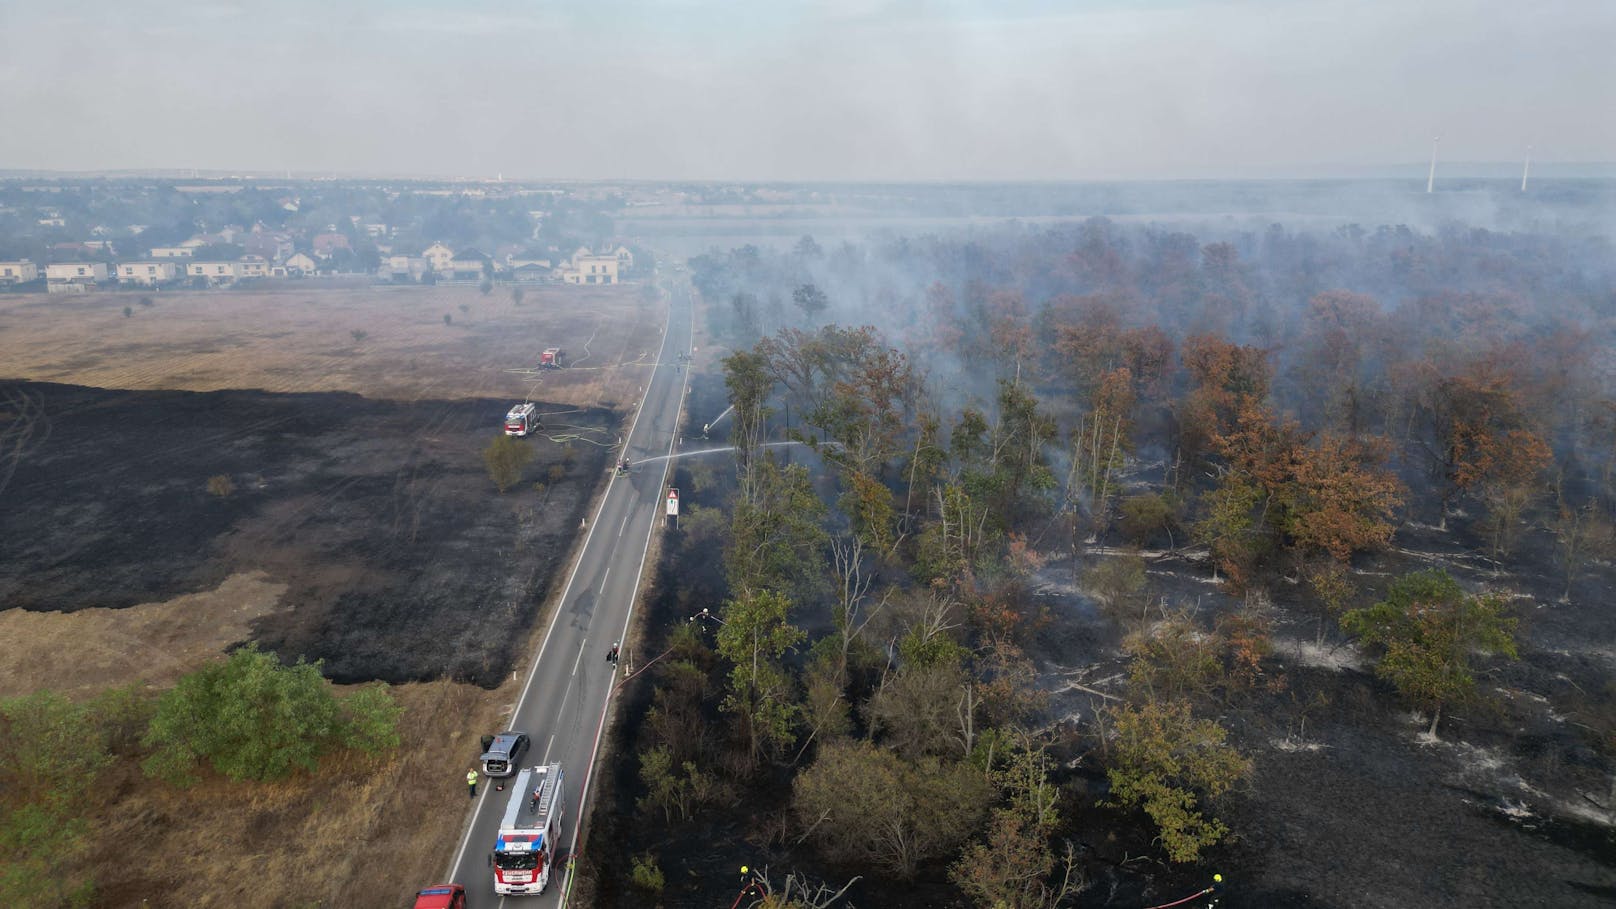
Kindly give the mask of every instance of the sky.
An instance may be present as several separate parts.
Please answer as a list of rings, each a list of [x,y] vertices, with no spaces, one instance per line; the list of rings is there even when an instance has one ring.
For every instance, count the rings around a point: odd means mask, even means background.
[[[0,0],[0,169],[164,169],[525,178],[777,181],[1109,180],[1321,175],[1425,161],[1438,134],[1443,161],[1514,161],[1616,162],[1616,0],[1000,0],[994,3],[899,0],[638,0],[463,2],[444,0],[186,0]]]

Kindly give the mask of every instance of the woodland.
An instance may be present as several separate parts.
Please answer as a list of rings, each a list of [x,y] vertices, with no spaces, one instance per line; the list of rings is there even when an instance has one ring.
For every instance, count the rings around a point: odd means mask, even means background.
[[[1262,742],[1316,750],[1307,723],[1373,730],[1411,767],[1459,740],[1521,759],[1552,823],[1575,824],[1562,905],[1611,898],[1616,752],[1609,597],[1616,546],[1616,260],[1608,239],[1574,232],[1497,232],[1478,228],[1172,229],[1092,221],[841,244],[716,250],[690,261],[712,339],[725,347],[722,388],[696,386],[692,408],[728,409],[708,429],[734,446],[732,459],[681,462],[688,510],[666,548],[646,642],[652,684],[628,700],[615,732],[625,759],[603,800],[631,819],[595,824],[590,846],[632,877],[595,880],[602,905],[706,905],[735,892],[733,864],[774,868],[740,882],[774,905],[1145,906],[1202,891],[1231,905],[1382,905],[1510,893],[1484,869],[1435,873],[1437,890],[1331,894],[1319,878],[1213,894],[1215,870],[1267,866],[1277,835],[1253,804],[1265,790],[1310,782],[1264,773]],[[1097,672],[1054,680],[1075,610],[1093,615]],[[1432,829],[1431,843],[1448,867],[1474,862]],[[710,860],[713,874],[685,881],[665,869]]]

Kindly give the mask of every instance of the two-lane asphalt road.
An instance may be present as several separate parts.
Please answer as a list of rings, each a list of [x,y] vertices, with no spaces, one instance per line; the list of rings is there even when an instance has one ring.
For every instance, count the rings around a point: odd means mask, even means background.
[[[493,892],[493,873],[488,864],[501,819],[514,792],[514,776],[498,792],[496,780],[482,780],[470,828],[457,849],[450,872],[451,879],[467,888],[470,909],[489,909],[507,904],[537,907],[560,906],[566,881],[565,856],[574,852],[590,768],[599,740],[609,694],[619,675],[605,660],[611,645],[624,638],[654,527],[664,520],[665,478],[688,376],[682,356],[691,350],[691,310],[688,290],[678,285],[670,291],[670,313],[657,363],[628,434],[626,452],[634,465],[628,475],[614,475],[587,531],[586,541],[551,618],[508,728],[531,734],[534,746],[520,761],[524,768],[558,761],[563,768],[566,806],[557,855],[558,865],[543,896],[499,896]],[[624,653],[622,659],[642,663],[647,655]]]

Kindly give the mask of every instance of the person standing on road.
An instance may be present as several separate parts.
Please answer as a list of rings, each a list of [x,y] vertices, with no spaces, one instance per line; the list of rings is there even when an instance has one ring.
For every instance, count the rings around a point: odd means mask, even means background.
[[[466,779],[468,786],[470,797],[475,798],[478,779],[478,772],[474,769],[470,769],[467,774]]]
[[[618,663],[619,655],[619,642],[614,642],[608,653],[606,658],[608,663],[615,665]]]

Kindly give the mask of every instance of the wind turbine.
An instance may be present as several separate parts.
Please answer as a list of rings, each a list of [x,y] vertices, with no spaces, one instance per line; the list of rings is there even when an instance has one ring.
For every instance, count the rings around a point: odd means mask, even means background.
[[[1530,167],[1530,158],[1532,146],[1527,146],[1525,162],[1523,168],[1523,174],[1521,184],[1521,192],[1524,193],[1527,189],[1527,183]]]
[[[1428,176],[1427,191],[1428,194],[1432,193],[1434,188],[1434,174],[1436,163],[1438,142],[1441,140],[1439,135],[1433,138],[1432,154]]]

